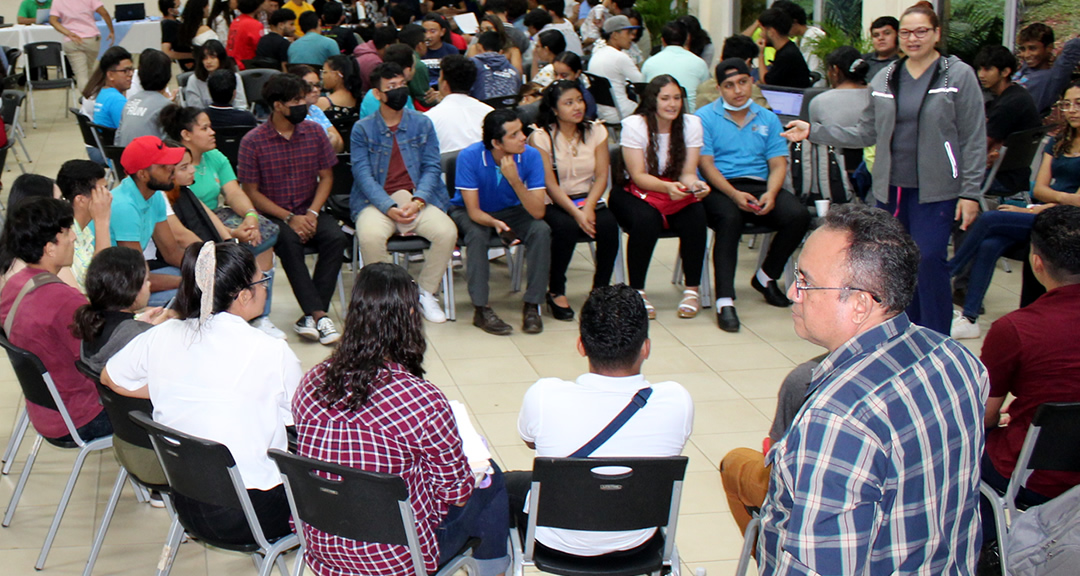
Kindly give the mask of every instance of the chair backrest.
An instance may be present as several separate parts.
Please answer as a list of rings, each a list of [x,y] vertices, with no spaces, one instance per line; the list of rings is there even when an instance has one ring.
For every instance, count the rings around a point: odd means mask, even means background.
[[[89,125],[92,130],[94,130],[98,137],[99,141],[103,147],[111,146],[115,139],[116,129],[101,125],[91,122]]]
[[[612,92],[612,87],[610,82],[607,78],[586,72],[585,74],[589,80],[589,90],[597,104],[601,105],[615,107],[615,101]]]
[[[1080,472],[1080,449],[1075,448],[1080,445],[1080,403],[1048,403],[1040,405],[1033,418],[1029,435],[1035,434],[1035,440],[1030,450],[1030,455],[1026,468],[1030,470],[1040,470],[1070,472]],[[1027,440],[1023,448],[1027,449]]]
[[[106,145],[104,148],[105,155],[112,165],[119,179],[123,179],[127,176],[126,172],[123,168],[121,161],[121,158],[125,147],[110,145]]]
[[[460,151],[454,151],[441,154],[441,165],[445,183],[450,197],[454,196],[456,192],[456,164],[458,155]]]
[[[227,447],[219,443],[192,436],[155,422],[146,412],[137,411],[129,414],[130,418],[147,432],[164,471],[169,485],[177,494],[209,504],[241,510],[243,508],[228,469],[235,467],[235,461]]]
[[[515,94],[513,95],[504,96],[483,100],[482,102],[490,106],[495,109],[511,108],[517,105],[520,100],[520,94]]]
[[[812,100],[817,96],[831,89],[828,88],[819,87],[806,88],[803,93],[803,97],[800,109],[799,118],[805,121],[809,121],[809,107]]]
[[[634,530],[668,526],[678,512],[682,484],[688,460],[685,456],[663,458],[535,458],[533,468],[530,523],[534,517],[537,526],[600,532]]]
[[[281,73],[281,70],[271,69],[254,69],[250,70],[244,70],[239,72],[246,96],[248,101],[252,103],[259,102],[263,102],[262,93],[262,87],[270,77]],[[346,135],[341,136],[346,137]]]
[[[303,457],[274,449],[269,451],[269,456],[274,459],[285,480],[294,510],[294,517],[323,532],[363,542],[410,546],[409,530],[414,526],[403,518],[403,506],[411,512],[407,486],[400,476],[371,472]],[[327,479],[326,474],[335,475],[336,479]]]
[[[27,68],[52,67],[63,68],[63,55],[60,42],[49,41],[45,42],[35,42],[24,45],[24,50],[27,57]]]
[[[1039,126],[1034,128],[1009,134],[1003,145],[1006,149],[998,169],[1000,171],[1011,171],[1028,169],[1036,155],[1040,153],[1042,140],[1055,126]]]
[[[250,126],[225,126],[214,129],[217,149],[229,160],[234,170],[238,167],[239,152],[240,144],[244,136],[255,127]]]
[[[15,76],[15,74],[17,63],[22,54],[21,50],[17,48],[7,48],[6,52],[6,56],[9,66],[6,72],[8,76]]]
[[[5,125],[10,130],[14,125],[17,118],[17,114],[25,99],[25,92],[17,90],[4,90],[0,98],[3,102],[0,105],[0,116],[2,116]]]
[[[91,126],[91,120],[75,108],[70,108],[69,111],[73,114],[77,121],[85,145],[89,147],[100,148],[100,147],[95,134]]]
[[[48,409],[59,410],[56,402],[45,380],[48,372],[41,360],[34,354],[13,344],[7,339],[6,334],[0,334],[0,346],[6,351],[26,400]]]
[[[178,88],[182,91],[186,86],[187,82],[194,72],[190,71],[185,71],[187,72],[182,72],[177,75],[176,78]]]
[[[330,195],[324,207],[333,217],[346,223],[351,227],[354,223],[351,217],[350,200],[354,179],[352,171],[350,154],[343,153],[337,155],[338,161],[332,170],[333,174],[333,183]]]

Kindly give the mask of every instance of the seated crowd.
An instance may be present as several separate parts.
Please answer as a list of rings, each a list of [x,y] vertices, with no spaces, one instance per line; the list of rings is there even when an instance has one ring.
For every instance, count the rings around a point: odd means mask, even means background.
[[[796,334],[828,352],[795,368],[780,389],[776,417],[763,450],[735,449],[719,465],[730,508],[741,530],[758,514],[761,574],[970,573],[996,544],[979,479],[1004,492],[1035,410],[1045,402],[1080,402],[1079,356],[1069,350],[1080,294],[1080,82],[1069,82],[1080,57],[1078,38],[1053,57],[1053,30],[1037,23],[1019,32],[1020,60],[1004,46],[985,46],[970,65],[936,50],[942,27],[926,1],[872,22],[872,52],[843,47],[818,58],[814,40],[824,34],[795,2],[776,0],[746,31],[725,40],[717,63],[712,42],[692,15],[663,24],[656,51],[632,0],[548,1],[517,15],[506,0],[484,2],[476,36],[459,34],[453,17],[472,3],[438,2],[423,14],[403,1],[360,13],[334,2],[238,0],[238,15],[189,0],[178,20],[174,0],[162,0],[162,50],[107,49],[80,85],[83,113],[122,150],[114,159],[87,145],[89,160],[67,160],[54,179],[25,175],[13,184],[0,242],[0,318],[6,339],[41,358],[84,440],[113,431],[92,381],[74,367],[80,358],[117,394],[152,400],[154,421],[228,446],[268,539],[292,532],[286,489],[267,449],[287,449],[290,430],[299,455],[402,477],[409,489],[425,569],[431,573],[472,539],[482,576],[507,572],[507,532],[528,522],[531,474],[466,459],[457,417],[445,394],[424,378],[425,322],[447,322],[445,278],[460,253],[476,328],[497,336],[515,332],[491,307],[490,252],[502,250],[524,280],[521,331],[542,333],[544,307],[556,321],[580,320],[577,347],[590,369],[575,381],[542,378],[526,392],[518,421],[520,438],[541,457],[676,456],[693,432],[694,401],[678,382],[648,383],[641,371],[651,352],[649,321],[658,315],[645,290],[658,240],[676,237],[684,289],[674,314],[687,319],[714,305],[719,330],[740,332],[735,302],[738,247],[744,233],[772,235],[747,283],[771,306],[791,309]],[[318,574],[405,573],[413,566],[402,548],[351,540],[304,525],[307,564]],[[997,261],[1004,254],[1025,259],[1023,306],[992,323],[979,358],[953,339],[980,337],[978,318]],[[604,533],[540,528],[535,538],[546,547],[580,557],[641,550],[655,540],[653,530]],[[302,312],[292,328],[301,338],[337,348],[307,374],[269,314],[278,263]],[[244,512],[177,494],[172,501],[188,529],[238,544],[250,539]],[[1037,170],[996,170],[1011,134],[1053,129]],[[832,88],[815,95],[801,121],[772,111],[762,89],[817,86]],[[576,248],[585,241],[595,249],[589,296],[575,311],[566,279]],[[1024,505],[1044,504],[1080,483],[1076,474],[1035,474],[1019,498]],[[360,266],[339,334],[330,306],[353,238]],[[72,441],[57,413],[27,401],[28,418],[49,443]],[[389,242],[422,238],[417,279],[391,261]],[[640,412],[596,445],[594,437],[630,403]],[[624,233],[626,283],[613,285]],[[192,72],[172,94],[172,62]],[[274,71],[245,91],[247,70]]]

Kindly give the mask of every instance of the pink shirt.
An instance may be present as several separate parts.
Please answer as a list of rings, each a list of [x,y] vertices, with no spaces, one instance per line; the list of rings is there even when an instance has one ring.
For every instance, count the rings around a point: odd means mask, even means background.
[[[95,23],[94,13],[103,6],[101,0],[53,0],[50,11],[50,16],[56,16],[67,30],[81,38],[92,38],[100,36],[100,32]],[[70,42],[70,38],[64,37],[63,42]]]

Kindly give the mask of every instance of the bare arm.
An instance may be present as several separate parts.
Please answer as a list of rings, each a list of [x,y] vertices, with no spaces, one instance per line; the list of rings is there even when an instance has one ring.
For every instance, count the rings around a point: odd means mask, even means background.
[[[78,44],[82,44],[82,39],[68,30],[61,23],[58,17],[50,14],[49,20],[50,24],[60,33],[64,36],[67,37]]]
[[[144,386],[136,390],[131,390],[118,386],[109,376],[107,368],[101,371],[100,379],[101,383],[113,391],[122,396],[145,399],[150,399],[148,386]]]
[[[167,218],[168,226],[178,244],[186,246],[192,243],[196,243],[201,242],[201,239],[181,222],[177,216],[170,214]],[[228,234],[225,238],[229,238]]]
[[[179,268],[181,265],[184,249],[193,241],[191,237],[187,237],[183,240],[177,239],[173,232],[173,226],[168,222],[158,222],[155,226],[152,236],[159,252],[161,253],[163,259],[172,266]],[[192,233],[191,236],[194,237],[194,241],[198,241],[198,237]],[[168,218],[175,218],[175,215]],[[179,223],[178,218],[175,222]]]
[[[151,286],[151,291],[156,292],[178,288],[180,281],[180,276],[164,274],[159,274],[151,272],[150,276]],[[142,253],[142,248],[138,242],[132,241],[118,241],[116,245],[133,249]]]
[[[1070,193],[1060,192],[1051,188],[1050,183],[1052,178],[1051,167],[1053,156],[1049,154],[1044,154],[1033,190],[1033,197],[1038,200],[1045,203],[1067,204],[1080,206],[1080,190],[1075,193]]]
[[[984,428],[994,428],[999,425],[1001,418],[1001,409],[1006,397],[1002,396],[1000,397],[988,397],[984,419]]]
[[[228,239],[233,237],[233,231],[226,227],[217,215],[204,204],[200,203],[206,212],[210,220],[218,234],[222,239]]]
[[[502,232],[510,230],[509,226],[482,210],[479,203],[479,194],[477,189],[461,189],[462,198],[469,216],[472,221],[479,225],[493,228],[498,232]]]
[[[682,199],[686,194],[682,189],[681,183],[665,181],[647,172],[644,150],[623,147],[622,152],[625,166],[634,184],[643,190],[666,193],[674,200]]]
[[[115,34],[114,25],[111,17],[108,11],[104,6],[100,6],[96,11],[102,18],[106,24],[109,29],[108,43],[112,44],[115,38]]]

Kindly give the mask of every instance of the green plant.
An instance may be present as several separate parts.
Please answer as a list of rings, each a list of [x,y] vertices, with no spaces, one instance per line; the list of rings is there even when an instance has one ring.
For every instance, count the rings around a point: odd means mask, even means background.
[[[827,0],[824,4],[825,15],[824,20],[829,23],[835,25],[845,32],[849,37],[860,38],[861,34],[863,6],[863,0]]]
[[[982,0],[952,0],[951,13],[948,23],[945,40],[948,53],[957,56],[970,65],[981,47],[987,45],[1001,45],[1003,35],[1003,2]]]
[[[811,47],[811,51],[823,64],[831,52],[838,48],[845,46],[852,46],[862,53],[868,52],[871,48],[869,40],[859,33],[851,34],[847,32],[837,24],[830,22],[823,22],[819,25],[826,34],[816,39],[810,39],[805,42]]]
[[[641,15],[644,20],[644,24],[653,40],[653,45],[658,45],[662,27],[667,23],[688,14],[688,10],[686,0],[637,0],[634,7]]]

